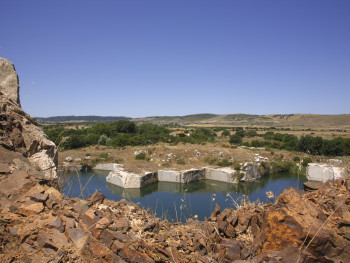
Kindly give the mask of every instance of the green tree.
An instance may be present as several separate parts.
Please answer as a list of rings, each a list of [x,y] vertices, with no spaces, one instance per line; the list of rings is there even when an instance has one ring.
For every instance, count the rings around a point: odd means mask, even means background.
[[[85,140],[83,135],[74,134],[65,139],[67,140],[65,140],[62,144],[62,146],[66,149],[72,149],[84,147],[86,146]]]
[[[99,138],[98,140],[98,144],[101,145],[106,145],[106,140],[107,142],[108,136],[106,134],[102,134]]]
[[[254,137],[258,135],[256,131],[254,130],[250,130],[246,131],[246,136],[249,137]]]
[[[94,133],[100,135],[104,134],[108,137],[110,137],[112,134],[112,130],[111,125],[102,122],[98,122],[90,128],[89,133]]]
[[[311,153],[312,147],[312,139],[311,135],[307,135],[305,136],[301,136],[300,141],[299,139],[298,150],[303,152],[307,152]]]
[[[134,122],[126,120],[120,120],[115,123],[115,128],[118,133],[127,133],[131,134],[136,132],[136,124]]]
[[[242,137],[236,134],[232,135],[231,134],[229,142],[232,144],[237,144],[235,145],[240,144],[242,143]]]
[[[274,138],[274,132],[270,131],[266,132],[264,135],[264,139],[267,140],[273,140]]]
[[[230,131],[226,129],[222,131],[224,132],[221,133],[221,136],[225,137],[230,136]]]
[[[322,152],[323,142],[323,138],[318,136],[319,137],[312,137],[311,152],[313,154],[321,155],[323,154]]]
[[[85,141],[87,146],[94,145],[98,144],[98,141],[100,137],[98,134],[90,133],[88,133],[85,138]]]
[[[235,134],[236,135],[242,138],[245,136],[245,131],[243,130],[237,130]]]

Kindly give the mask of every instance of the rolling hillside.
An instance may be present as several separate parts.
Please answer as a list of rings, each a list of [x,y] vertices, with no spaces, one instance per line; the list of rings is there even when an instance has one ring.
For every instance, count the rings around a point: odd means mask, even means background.
[[[36,118],[40,123],[55,122],[109,122],[121,120],[131,120],[140,123],[168,124],[173,123],[181,125],[215,126],[263,126],[267,127],[271,126],[280,127],[293,127],[306,128],[310,127],[319,128],[350,128],[350,114],[332,115],[302,114],[285,114],[263,115],[237,114],[218,115],[205,113],[207,114],[197,114],[181,116],[158,116],[139,118],[133,118],[117,116],[116,117],[108,116],[60,116],[45,118]]]

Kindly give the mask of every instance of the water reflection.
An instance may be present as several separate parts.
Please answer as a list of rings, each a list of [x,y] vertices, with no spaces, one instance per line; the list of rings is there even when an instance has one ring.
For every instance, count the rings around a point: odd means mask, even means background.
[[[244,195],[248,195],[250,201],[254,201],[259,200],[263,202],[267,202],[266,195],[266,191],[272,191],[276,198],[285,189],[292,186],[297,188],[298,180],[297,175],[291,174],[278,174],[265,177],[255,182],[247,183],[231,184],[215,181],[204,180],[185,184],[160,182],[149,185],[141,189],[124,189],[106,182],[107,172],[82,172],[79,176],[75,175],[72,176],[70,185],[65,188],[65,193],[69,196],[76,197],[81,195],[80,183],[83,187],[87,184],[83,192],[84,198],[91,194],[96,190],[100,190],[109,199],[117,201],[123,198],[138,203],[145,208],[149,209],[162,218],[166,218],[170,221],[186,221],[187,218],[197,214],[201,220],[210,215],[216,203],[218,203],[222,209],[228,207],[233,207],[233,203],[231,199],[227,197],[228,193],[235,201]],[[299,190],[306,179],[306,177],[299,178]]]
[[[107,187],[111,193],[121,196],[127,199],[141,198],[155,192],[162,192],[178,194],[203,193],[222,193],[226,195],[228,193],[242,193],[246,195],[249,195],[254,192],[266,187],[267,184],[277,180],[290,179],[292,178],[291,182],[294,182],[295,176],[288,174],[280,174],[278,175],[272,175],[268,177],[265,177],[255,182],[248,182],[236,184],[232,184],[216,181],[207,180],[203,180],[186,184],[175,183],[165,182],[160,182],[149,185],[140,189],[125,189],[109,183],[107,183]],[[273,188],[268,190],[283,190],[285,189],[282,184],[279,189],[274,186]],[[296,181],[294,187],[297,187],[297,183]],[[292,184],[288,186],[294,186]]]

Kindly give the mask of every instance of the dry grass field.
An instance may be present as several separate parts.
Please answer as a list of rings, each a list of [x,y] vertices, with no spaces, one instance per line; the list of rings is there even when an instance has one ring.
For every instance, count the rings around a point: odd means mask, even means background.
[[[124,165],[125,169],[131,172],[136,172],[141,173],[145,171],[154,171],[162,169],[174,169],[179,170],[195,168],[200,168],[206,166],[215,166],[208,163],[208,159],[217,159],[218,162],[224,159],[234,162],[242,163],[245,162],[253,162],[255,158],[255,154],[268,158],[269,161],[278,160],[284,160],[293,161],[295,156],[302,158],[309,155],[298,152],[290,152],[283,150],[278,150],[274,149],[270,151],[259,148],[233,147],[228,143],[207,143],[203,145],[191,144],[186,144],[180,143],[176,145],[171,145],[163,143],[146,146],[129,146],[118,149],[104,146],[93,146],[75,150],[70,150],[59,152],[59,163],[64,162],[65,158],[69,156],[73,158],[73,163],[80,164],[81,162],[74,162],[74,159],[81,158],[83,163],[95,164],[95,160],[99,159],[99,163],[119,163]],[[142,152],[146,154],[146,160],[136,160],[136,154]],[[324,161],[331,158],[310,156],[315,161],[319,160]],[[349,163],[350,158],[342,158],[344,164]],[[83,160],[87,155],[91,156],[91,161]]]

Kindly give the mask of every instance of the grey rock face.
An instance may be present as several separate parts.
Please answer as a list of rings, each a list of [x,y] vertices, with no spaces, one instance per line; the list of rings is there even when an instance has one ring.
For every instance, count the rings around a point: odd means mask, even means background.
[[[241,181],[254,181],[260,178],[261,178],[261,176],[257,169],[254,165],[250,163],[246,163],[245,166],[246,172],[245,170],[244,175]]]
[[[34,119],[23,111],[20,105],[18,93],[19,90],[17,74],[12,63],[5,59],[0,58],[0,117],[1,121],[0,130],[0,145],[9,150],[19,152],[25,157],[28,157],[31,162],[40,170],[44,172],[46,178],[51,179],[56,178],[57,156],[57,150],[55,145],[37,125]]]
[[[8,98],[19,105],[20,105],[19,94],[19,82],[17,73],[16,73],[14,65],[8,60],[0,57],[0,91],[5,94]]]

